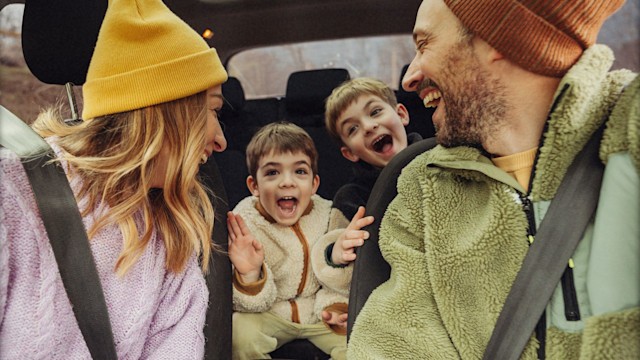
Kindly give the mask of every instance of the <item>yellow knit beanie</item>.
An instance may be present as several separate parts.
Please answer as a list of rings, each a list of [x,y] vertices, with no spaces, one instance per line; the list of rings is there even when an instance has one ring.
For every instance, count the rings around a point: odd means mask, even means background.
[[[205,40],[187,24],[170,11],[161,0],[109,0],[109,4],[100,30],[83,89],[84,104],[82,118],[86,120],[105,115],[128,111],[178,99],[198,93],[226,81],[227,75],[215,49],[209,47]]]
[[[465,26],[509,59],[529,71],[547,76],[560,77],[578,60],[584,50],[593,44],[602,25],[607,18],[623,5],[624,0],[443,0],[446,4]]]

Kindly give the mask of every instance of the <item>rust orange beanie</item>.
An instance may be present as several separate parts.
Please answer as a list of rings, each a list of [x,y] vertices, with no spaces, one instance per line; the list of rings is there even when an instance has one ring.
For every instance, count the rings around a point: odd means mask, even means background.
[[[586,48],[594,44],[599,30],[606,19],[623,5],[624,0],[443,0],[446,4],[465,26],[509,59],[528,71],[548,76],[561,77],[578,59]]]
[[[189,96],[227,81],[227,74],[214,48],[210,48],[203,38],[159,0],[109,0],[108,7],[100,30],[83,89],[84,104],[82,118],[87,120],[97,117],[141,108]]]

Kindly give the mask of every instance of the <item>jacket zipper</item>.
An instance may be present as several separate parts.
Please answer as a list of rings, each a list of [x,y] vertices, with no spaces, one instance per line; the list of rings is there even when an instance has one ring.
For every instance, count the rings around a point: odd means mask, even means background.
[[[300,296],[304,290],[306,283],[307,274],[309,270],[309,248],[308,243],[305,236],[300,227],[299,222],[291,226],[292,229],[296,235],[300,242],[303,250],[303,268],[300,282],[297,291],[295,299],[290,299],[289,301],[291,305],[292,317],[292,322],[296,323],[300,323],[299,312],[296,300],[298,296]]]
[[[562,276],[561,281],[562,286],[563,296],[565,311],[565,316],[567,321],[578,321],[581,319],[575,286],[574,276],[573,271],[573,261],[574,260],[570,259],[569,264],[566,269]]]
[[[530,247],[534,240],[536,232],[536,227],[534,210],[532,202],[527,195],[520,192],[518,192],[522,205],[523,210],[528,220],[527,237],[528,244]],[[538,360],[544,360],[546,356],[546,309],[542,314],[535,328],[535,334],[539,344],[538,352]]]

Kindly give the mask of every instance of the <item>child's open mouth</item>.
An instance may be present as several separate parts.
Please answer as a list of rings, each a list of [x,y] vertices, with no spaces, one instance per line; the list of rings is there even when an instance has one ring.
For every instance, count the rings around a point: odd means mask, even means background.
[[[283,215],[290,215],[294,214],[297,207],[298,200],[294,197],[289,196],[285,196],[277,200],[278,207],[280,211],[281,211]]]
[[[372,145],[373,150],[379,153],[383,153],[389,150],[393,145],[393,140],[391,136],[387,134],[388,135],[382,135],[375,139]]]

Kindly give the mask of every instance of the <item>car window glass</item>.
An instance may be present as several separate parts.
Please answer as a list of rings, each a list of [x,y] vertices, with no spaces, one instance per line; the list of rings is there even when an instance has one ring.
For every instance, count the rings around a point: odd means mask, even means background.
[[[239,79],[242,85],[247,99],[284,96],[286,89],[286,85],[289,74],[296,71],[329,68],[344,68],[348,70],[352,78],[367,76],[376,78],[385,82],[394,89],[398,88],[400,72],[403,66],[411,61],[415,53],[415,48],[410,34],[401,35],[355,38],[281,45],[252,49],[241,52],[231,57],[228,63],[228,70],[230,75]]]

